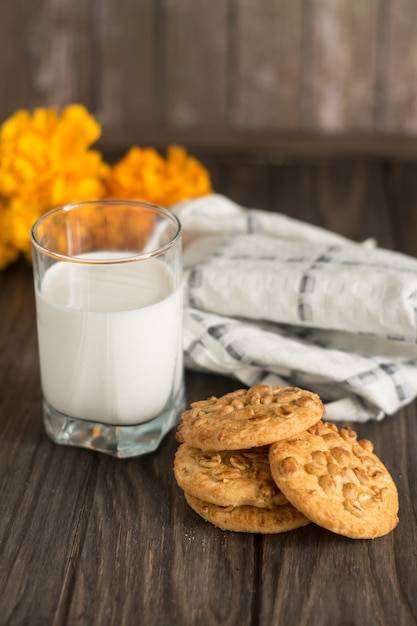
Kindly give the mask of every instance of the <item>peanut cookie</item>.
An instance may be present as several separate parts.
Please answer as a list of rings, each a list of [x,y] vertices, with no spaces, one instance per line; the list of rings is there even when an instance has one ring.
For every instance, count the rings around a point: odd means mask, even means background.
[[[220,506],[238,506],[249,505],[264,508],[271,508],[288,502],[284,495],[279,490],[271,475],[267,447],[260,447],[249,450],[235,451],[203,451],[184,443],[179,446],[174,459],[174,474],[178,484],[186,493],[204,501]]]
[[[320,397],[312,392],[292,387],[272,387],[265,385],[258,385],[246,390],[242,389],[227,394],[219,398],[215,397],[193,403],[190,409],[182,413],[182,420],[177,430],[177,441],[185,442],[194,447],[206,450],[238,450],[261,446],[292,436],[311,427],[326,413]]]
[[[293,505],[315,523],[333,532],[352,538],[375,538],[386,534],[395,528],[398,522],[398,495],[396,487],[387,469],[373,452],[373,444],[367,440],[358,440],[355,432],[349,427],[339,429],[333,424],[320,422],[305,432],[284,441],[279,441],[271,445],[269,455],[271,470],[275,482]]]
[[[279,505],[270,509],[251,506],[227,507],[222,507],[209,503],[205,502],[186,493],[184,493],[186,501],[193,510],[205,520],[223,530],[239,532],[270,534],[289,531],[306,525],[311,522],[290,504]]]

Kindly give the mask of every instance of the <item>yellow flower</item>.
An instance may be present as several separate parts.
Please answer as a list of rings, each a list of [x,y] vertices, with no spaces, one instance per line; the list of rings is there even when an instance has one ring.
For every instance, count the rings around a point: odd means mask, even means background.
[[[171,145],[165,158],[152,148],[141,149],[135,146],[117,163],[111,168],[103,159],[101,153],[89,147],[100,137],[101,127],[82,105],[72,104],[59,113],[55,108],[41,108],[31,112],[20,109],[0,126],[0,270],[13,262],[21,253],[29,259],[31,254],[30,235],[31,226],[43,213],[61,205],[87,200],[98,200],[102,198],[137,199],[168,207],[179,201],[204,195],[213,192],[207,170],[181,147]],[[151,223],[146,219],[142,227],[149,228]],[[90,230],[94,231],[95,224],[90,224]]]
[[[101,198],[105,191],[104,180],[108,175],[110,167],[103,161],[100,153],[89,149],[89,146],[99,138],[101,130],[99,125],[82,105],[71,105],[64,109],[60,115],[55,109],[37,109],[31,114],[27,111],[19,111],[5,121],[0,130],[0,196],[2,207],[3,221],[7,218],[8,228],[7,234],[0,232],[0,264],[7,264],[9,245],[8,240],[12,241],[13,247],[27,256],[30,256],[30,229],[33,221],[45,212],[57,206],[71,202]]]
[[[19,198],[14,198],[10,203],[7,212],[9,220],[10,232],[13,242],[13,244],[19,253],[23,253],[29,260],[31,257],[31,250],[30,233],[32,225],[42,214],[42,209],[33,204],[28,205]]]
[[[14,241],[14,237],[13,220],[11,212],[0,200],[0,271],[18,259],[19,251]]]
[[[211,193],[212,189],[208,172],[195,158],[188,156],[184,148],[177,146],[171,146],[168,151],[166,160],[152,148],[141,149],[135,146],[117,163],[113,167],[107,180],[108,197],[134,199],[146,201],[163,206],[168,207],[177,202]]]

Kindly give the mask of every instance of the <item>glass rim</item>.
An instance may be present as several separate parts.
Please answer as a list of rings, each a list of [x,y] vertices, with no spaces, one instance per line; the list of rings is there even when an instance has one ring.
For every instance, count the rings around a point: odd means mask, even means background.
[[[33,224],[30,231],[31,243],[37,251],[54,259],[66,262],[93,265],[110,265],[128,263],[147,259],[160,256],[172,248],[179,242],[182,232],[182,226],[180,221],[176,214],[169,210],[156,204],[138,200],[116,199],[108,199],[88,200],[65,204],[52,209],[41,215]],[[96,205],[116,205],[139,207],[152,210],[157,214],[166,218],[176,227],[176,231],[167,244],[150,250],[146,252],[142,252],[118,258],[84,258],[55,252],[46,247],[36,238],[35,231],[44,221],[57,214],[70,212],[84,206],[93,206]]]

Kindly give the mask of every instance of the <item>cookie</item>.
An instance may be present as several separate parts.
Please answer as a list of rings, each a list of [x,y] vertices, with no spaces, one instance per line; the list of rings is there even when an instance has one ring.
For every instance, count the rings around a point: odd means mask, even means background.
[[[246,390],[242,389],[227,394],[219,398],[215,397],[193,403],[190,409],[184,412],[176,436],[178,442],[185,442],[194,447],[206,450],[238,450],[267,445],[278,440],[290,437],[314,425],[326,413],[323,404],[318,395],[308,391],[292,387],[272,387],[265,385],[258,385]]]
[[[177,450],[174,461],[174,473],[177,483],[186,493],[206,502],[221,506],[238,506],[249,505],[264,508],[271,508],[288,502],[273,480],[270,469],[267,446],[249,450],[233,451],[203,451],[183,443]]]
[[[303,514],[298,511],[289,503],[269,509],[252,506],[226,507],[222,507],[209,503],[205,502],[186,493],[184,493],[186,501],[192,509],[206,521],[223,530],[241,532],[269,534],[280,533],[296,529],[311,523]]]
[[[278,486],[292,504],[307,517],[317,524],[333,532],[350,538],[369,539],[384,535],[394,529],[398,522],[398,495],[396,487],[387,469],[373,452],[373,444],[367,440],[358,440],[355,432],[349,427],[339,429],[333,424],[320,422],[306,431],[296,436],[273,444],[268,451],[272,476]]]

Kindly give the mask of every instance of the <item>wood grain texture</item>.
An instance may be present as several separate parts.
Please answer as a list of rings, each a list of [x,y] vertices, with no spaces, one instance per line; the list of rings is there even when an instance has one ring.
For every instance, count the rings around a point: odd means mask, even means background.
[[[417,624],[416,569],[417,539],[417,460],[417,401],[379,422],[354,425],[360,436],[371,439],[398,486],[400,501],[400,523],[393,533],[372,541],[346,539],[312,525],[283,535],[267,536],[222,532],[201,519],[188,507],[171,471],[177,443],[171,432],[155,454],[123,461],[85,450],[54,446],[44,434],[41,415],[41,400],[31,268],[19,263],[0,274],[0,622],[2,626],[50,625],[57,626],[123,626],[173,623],[183,626],[263,626],[293,623],[302,626],[412,626]],[[417,194],[415,165],[355,159],[310,160],[262,164],[261,160],[229,156],[225,153],[200,155],[214,170],[218,190],[245,205],[277,211],[330,228],[355,239],[375,236],[381,244],[417,256],[415,225]],[[238,388],[238,381],[214,375],[187,371],[187,403]]]
[[[300,105],[300,82],[302,54],[302,1],[298,0],[289,3],[284,0],[273,2],[266,0],[254,3],[249,0],[237,0],[235,10],[233,64],[233,75],[229,77],[233,85],[230,107],[232,124],[240,129],[280,129],[291,130],[299,127]]]
[[[93,0],[87,0],[83,2],[69,2],[65,0],[38,0],[37,9],[32,16],[27,34],[26,44],[29,48],[31,64],[31,77],[36,94],[35,102],[29,102],[24,106],[54,106],[61,107],[73,102],[81,102],[94,111],[94,90],[97,60],[95,48]]]
[[[157,100],[158,93],[157,89],[159,70],[157,65],[158,35],[156,28],[157,14],[153,0],[105,0],[95,5],[95,31],[96,38],[93,53],[97,72],[93,80],[95,91],[94,109],[98,114],[104,128],[110,132],[127,134],[137,132],[138,128],[158,123],[155,113],[158,109]]]
[[[38,623],[51,623],[70,561],[78,524],[78,519],[88,483],[85,479],[93,460],[90,455],[80,455],[71,450],[63,457],[60,450],[51,446],[43,431],[41,417],[41,402],[32,282],[32,273],[28,267],[17,266],[0,273],[1,347],[0,410],[1,417],[0,444],[2,452],[0,456],[0,547],[2,567],[0,567],[0,615],[3,624],[26,624],[34,614]],[[71,491],[71,485],[77,484],[77,489]]]
[[[417,128],[417,88],[416,84],[417,64],[417,40],[416,36],[417,6],[413,0],[400,0],[394,3],[380,0],[380,17],[378,55],[380,56],[375,77],[378,90],[375,95],[376,118],[377,128],[386,132],[402,132],[415,135]]]
[[[0,23],[2,27],[2,34],[0,41],[0,121],[2,121],[12,114],[15,110],[27,106],[32,106],[36,99],[37,95],[33,79],[32,53],[29,45],[30,37],[30,24],[36,12],[36,2],[28,4],[23,0],[17,0],[17,2],[0,2]]]
[[[303,106],[302,128],[320,128],[325,132],[372,130],[373,115],[375,59],[376,51],[377,0],[365,2],[358,0],[347,2],[332,2],[332,0],[316,0],[305,4],[308,8],[308,15],[304,22],[306,33],[303,58],[303,97],[307,99]]]
[[[390,205],[393,209],[391,213],[391,227],[394,239],[395,245],[405,252],[412,255],[416,255],[417,225],[417,204],[416,199],[417,177],[417,167],[415,163],[396,163],[387,168],[386,176],[387,186],[387,194]]]
[[[315,220],[327,228],[357,241],[368,238],[377,238],[379,245],[390,247],[389,217],[382,188],[381,169],[372,164],[357,162],[347,159],[341,159],[321,163],[307,164],[303,167],[287,165],[277,169],[275,184],[276,210],[293,211],[296,206],[300,219],[311,220],[313,214]]]
[[[417,109],[417,46],[415,32],[417,9],[414,0],[367,0],[324,0],[261,0],[255,3],[245,0],[139,0],[84,0],[44,0],[5,2],[0,3],[0,23],[3,27],[0,43],[0,123],[18,109],[45,106],[62,107],[72,102],[82,102],[103,124],[103,149],[124,151],[133,144],[165,147],[169,143],[180,143],[193,148],[266,148],[301,154],[304,147],[335,155],[334,148],[346,156],[348,151],[416,157]]]
[[[160,69],[165,79],[165,84],[161,91],[164,109],[164,123],[177,129],[209,126],[212,128],[223,127],[226,121],[226,106],[229,75],[228,10],[228,0],[219,0],[215,2],[203,0],[197,3],[192,0],[170,0],[163,5],[161,39],[155,43],[162,46],[164,51],[163,65]]]

